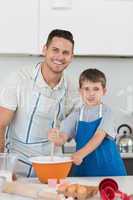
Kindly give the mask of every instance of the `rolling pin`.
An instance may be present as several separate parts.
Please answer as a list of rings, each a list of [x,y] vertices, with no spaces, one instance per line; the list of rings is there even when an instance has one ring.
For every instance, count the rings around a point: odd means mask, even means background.
[[[2,189],[2,192],[7,193],[14,194],[22,196],[34,198],[34,199],[55,200],[59,199],[58,195],[56,191],[52,191],[54,190],[51,188],[46,188],[44,187],[43,189],[43,185],[36,184],[30,183],[22,183],[18,181],[13,181],[15,182],[5,182]]]

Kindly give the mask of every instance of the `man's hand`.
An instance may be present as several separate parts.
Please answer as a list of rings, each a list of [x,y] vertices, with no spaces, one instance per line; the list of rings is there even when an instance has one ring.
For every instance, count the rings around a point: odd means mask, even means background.
[[[48,139],[56,145],[59,146],[63,145],[67,140],[68,138],[67,134],[60,132],[58,128],[53,128],[49,130],[48,135]]]
[[[48,135],[48,139],[56,145],[60,145],[60,132],[58,128],[53,128],[49,130]]]

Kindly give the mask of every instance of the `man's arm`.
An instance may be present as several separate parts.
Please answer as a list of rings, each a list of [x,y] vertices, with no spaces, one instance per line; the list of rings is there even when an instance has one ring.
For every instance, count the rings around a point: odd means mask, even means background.
[[[14,115],[14,111],[8,109],[3,107],[0,107],[0,152],[4,152],[5,142],[5,131],[7,126],[8,126]]]

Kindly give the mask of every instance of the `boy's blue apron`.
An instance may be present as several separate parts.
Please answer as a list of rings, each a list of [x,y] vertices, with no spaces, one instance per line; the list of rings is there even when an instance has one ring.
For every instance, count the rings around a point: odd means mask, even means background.
[[[126,171],[124,165],[117,148],[116,144],[114,140],[108,137],[106,137],[102,142],[93,152],[86,156],[81,164],[81,165],[73,167],[70,175],[73,176],[119,176],[126,175]],[[84,108],[81,109],[80,118],[78,124],[76,138],[75,137],[76,143],[76,151],[77,151],[86,145],[89,141],[94,135],[102,119],[102,104],[100,104],[99,114],[99,118],[97,120],[89,122],[82,121],[83,111]]]

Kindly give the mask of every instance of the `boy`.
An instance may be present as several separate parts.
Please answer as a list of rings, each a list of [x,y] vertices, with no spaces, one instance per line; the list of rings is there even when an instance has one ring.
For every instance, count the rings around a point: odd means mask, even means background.
[[[87,69],[80,74],[79,85],[79,92],[83,101],[83,105],[80,109],[75,111],[66,118],[61,125],[61,131],[59,135],[59,129],[52,129],[49,131],[48,138],[57,145],[61,145],[72,138],[75,138],[76,144],[76,152],[72,156],[73,161],[75,165],[72,170],[72,176],[119,176],[126,175],[126,171],[122,160],[116,146],[115,139],[116,134],[114,130],[113,116],[110,109],[106,105],[102,103],[102,98],[106,92],[106,78],[103,72],[96,69]]]

